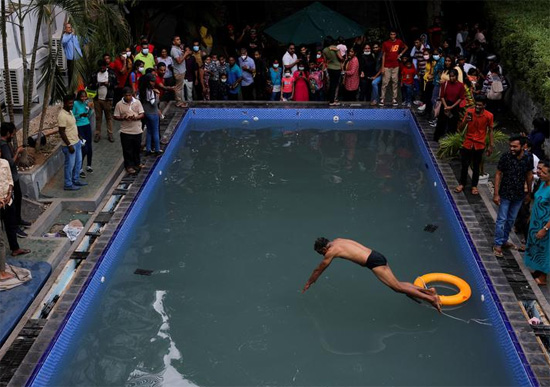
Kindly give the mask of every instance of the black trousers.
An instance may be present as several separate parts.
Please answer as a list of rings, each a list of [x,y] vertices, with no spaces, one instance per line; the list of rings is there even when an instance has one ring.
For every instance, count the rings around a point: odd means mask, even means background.
[[[219,88],[220,81],[218,80],[209,79],[208,81],[210,92],[210,100],[215,101],[220,99],[220,95]]]
[[[456,132],[458,124],[459,118],[459,109],[458,105],[451,110],[451,117],[444,113],[444,107],[442,104],[439,115],[437,118],[437,125],[434,134],[434,141],[437,141],[447,133],[452,133]],[[447,102],[447,107],[455,103],[453,102]]]
[[[461,172],[459,182],[460,185],[465,186],[467,182],[468,172],[468,168],[472,162],[472,187],[477,187],[479,179],[481,160],[482,162],[483,154],[485,149],[476,150],[475,148],[469,149],[461,148]]]
[[[372,84],[372,80],[365,77],[360,80],[360,86],[359,101],[361,102],[365,101],[369,102],[371,100]]]
[[[14,191],[13,189],[14,197],[14,201],[13,205],[15,206],[15,217],[16,225],[20,224],[22,220],[21,214],[22,204],[22,193],[20,184],[19,179],[18,181],[14,181]]]
[[[349,90],[345,89],[346,88],[342,86],[343,92],[342,90],[343,100],[345,101],[352,102],[357,100],[357,94],[358,90],[357,89],[353,90]]]
[[[242,96],[244,101],[250,101],[254,100],[254,88],[255,86],[253,82],[252,84],[251,84],[247,86],[241,86]]]
[[[340,76],[341,70],[334,70],[328,69],[329,79],[329,89],[328,94],[329,102],[332,103],[334,102],[336,95],[335,95],[337,87],[340,81]]]
[[[11,251],[18,250],[20,247],[17,240],[17,232],[19,228],[17,218],[17,212],[15,202],[12,202],[12,204],[6,206],[2,209],[0,211],[4,228],[8,239],[8,243]]]
[[[140,157],[142,134],[134,134],[120,133],[122,150],[123,152],[124,164],[125,168],[136,168],[141,164]]]

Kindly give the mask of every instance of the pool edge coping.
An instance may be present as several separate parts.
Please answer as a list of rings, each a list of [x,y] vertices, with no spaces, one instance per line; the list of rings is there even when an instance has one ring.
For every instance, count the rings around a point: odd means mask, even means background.
[[[114,231],[105,233],[104,237],[109,240],[105,243],[100,243],[97,247],[101,247],[101,252],[93,251],[93,255],[101,256],[107,252],[113,241],[117,231],[123,223],[132,207],[132,204],[150,177],[152,171],[158,160],[156,160],[152,163],[147,165],[147,176],[143,176],[143,173],[135,182],[135,184],[139,184],[139,187],[135,187],[136,189],[129,205],[122,208],[118,207],[113,216],[113,220],[116,220],[116,225],[109,223],[109,228],[114,228]],[[35,350],[31,347],[30,353],[36,357],[36,352],[42,352],[41,360],[34,361],[36,362],[27,361],[27,355],[21,364],[20,369],[23,366],[27,366],[27,370],[29,365],[34,364],[31,376],[35,375],[36,366],[42,363],[47,351],[44,350],[52,347],[55,342],[56,333],[62,325],[62,321],[68,317],[69,308],[68,308],[62,316],[57,316],[50,321],[56,322],[57,327],[55,329],[51,324],[48,328],[47,323],[43,332],[47,335],[41,334],[35,343],[39,347],[44,345],[43,342],[47,341],[49,345],[45,348]],[[434,153],[437,148],[434,148],[434,143],[427,140],[426,136],[425,125],[421,124],[415,114],[411,112],[411,115],[421,133],[421,134],[424,139],[426,148],[432,155],[432,161],[437,168],[437,172],[440,176],[441,180],[447,184],[447,191],[449,186],[456,183],[456,177],[453,181],[448,174],[444,174],[443,171],[446,168],[450,168],[449,164],[443,162],[435,157]],[[516,346],[516,342],[521,345],[523,333],[527,333],[524,328],[526,327],[531,328],[525,320],[521,322],[520,326],[511,324],[513,328],[512,333],[517,340],[515,342],[512,336],[511,339],[512,343]],[[172,119],[168,127],[169,129],[172,125],[172,132],[170,133],[170,137],[174,136],[174,131],[178,128],[181,121],[185,118],[187,111],[185,113],[180,109],[175,111],[183,112],[180,114],[176,114]],[[515,304],[508,302],[503,302],[499,296],[498,301],[502,306],[498,311],[503,313],[506,318],[502,321],[514,321],[509,318],[508,313],[513,311],[512,305],[504,305],[507,304]],[[471,207],[469,203],[457,202],[456,198],[447,192],[448,197],[451,201],[452,205],[459,209],[471,210]],[[22,385],[18,381],[20,382],[23,375],[19,372],[19,368],[8,385]],[[80,282],[80,292],[84,292],[86,287],[85,284],[92,276],[95,273],[95,269],[87,270],[87,281]],[[66,301],[70,302],[72,307],[77,304],[75,302],[79,297],[73,292],[69,292]],[[532,380],[528,372],[528,375],[535,386],[538,385],[538,378],[543,379],[540,381],[550,381],[550,377],[546,377],[543,375],[539,377],[535,369],[533,376],[537,376],[535,380]],[[481,258],[484,254],[479,253],[478,250],[473,241],[474,238],[470,239],[467,238],[472,249],[477,252]],[[466,222],[464,222],[464,226],[470,237],[472,236],[469,230],[470,225]],[[533,368],[528,362],[527,365],[522,362],[526,371]],[[94,261],[94,267],[97,271],[99,261]],[[494,272],[488,272],[489,278],[493,279]],[[333,110],[339,110],[349,108],[344,106]],[[498,297],[500,294],[498,289],[494,289]],[[119,211],[124,212],[118,216],[115,217]],[[27,384],[32,378],[27,380],[22,384]],[[124,200],[130,200],[130,196],[124,198]],[[163,138],[164,140],[166,137],[166,132]],[[493,284],[486,284],[489,285],[493,286]],[[516,306],[519,310],[519,305]],[[177,109],[173,107],[170,109]],[[483,260],[481,262],[485,264]],[[516,329],[521,329],[517,331]]]

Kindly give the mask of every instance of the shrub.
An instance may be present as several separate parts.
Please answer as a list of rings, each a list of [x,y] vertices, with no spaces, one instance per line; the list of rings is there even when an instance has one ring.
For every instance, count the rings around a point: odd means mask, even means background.
[[[542,104],[545,115],[550,115],[550,1],[546,0],[523,1],[509,0],[500,0],[498,1],[486,1],[486,5],[492,38],[491,42],[496,50],[500,55],[507,71],[511,74],[522,89],[526,90],[534,100]]]

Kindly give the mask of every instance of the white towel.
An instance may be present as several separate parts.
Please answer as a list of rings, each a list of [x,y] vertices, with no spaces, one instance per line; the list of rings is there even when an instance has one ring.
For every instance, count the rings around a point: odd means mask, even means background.
[[[0,291],[9,290],[25,283],[31,280],[32,278],[31,272],[27,269],[16,267],[8,264],[7,267],[6,272],[14,275],[14,277],[9,279],[0,281]]]

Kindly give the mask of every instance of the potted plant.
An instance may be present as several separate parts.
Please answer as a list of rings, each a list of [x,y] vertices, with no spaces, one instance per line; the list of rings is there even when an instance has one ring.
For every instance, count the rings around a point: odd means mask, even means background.
[[[439,140],[439,148],[436,154],[438,158],[446,160],[456,159],[460,157],[460,150],[465,138],[466,127],[463,131],[448,134]],[[486,184],[488,180],[489,174],[485,174],[484,169],[484,161],[487,160],[491,162],[495,162],[500,158],[501,152],[496,149],[499,149],[499,144],[503,144],[507,143],[509,136],[501,131],[497,129],[493,129],[494,152],[489,156],[484,156],[480,166],[480,184]],[[489,142],[489,135],[486,138],[486,145],[488,148]],[[494,123],[494,128],[498,126],[497,122]]]

